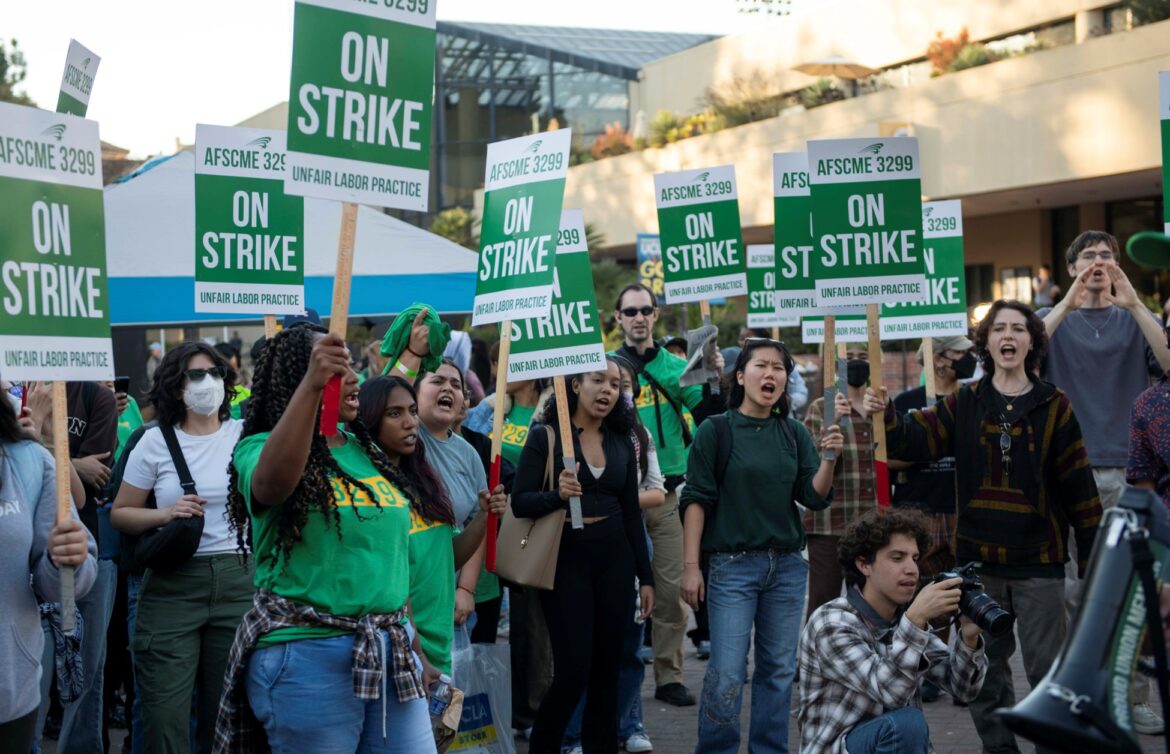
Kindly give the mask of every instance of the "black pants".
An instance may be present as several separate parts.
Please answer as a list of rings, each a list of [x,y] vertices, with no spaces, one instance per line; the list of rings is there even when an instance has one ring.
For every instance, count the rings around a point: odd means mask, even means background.
[[[614,516],[576,531],[566,525],[561,543],[554,590],[540,593],[553,650],[554,666],[553,684],[538,711],[529,748],[530,754],[560,754],[564,732],[583,691],[589,689],[582,724],[582,747],[587,754],[617,751],[617,697],[622,643],[626,627],[633,615],[634,603],[631,586],[634,576],[633,557],[620,516]]]
[[[38,709],[34,709],[22,717],[0,724],[0,752],[12,752],[21,754],[31,751],[34,741],[35,730],[38,713]]]

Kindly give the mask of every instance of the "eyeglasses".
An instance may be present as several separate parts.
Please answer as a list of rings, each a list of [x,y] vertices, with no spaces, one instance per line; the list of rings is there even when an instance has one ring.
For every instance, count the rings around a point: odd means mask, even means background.
[[[626,317],[632,318],[640,314],[644,317],[648,317],[655,311],[655,307],[647,305],[639,308],[635,307],[627,307],[620,310],[622,314]]]
[[[1091,262],[1098,259],[1105,262],[1113,261],[1115,258],[1114,252],[1107,250],[1098,252],[1088,251],[1081,252],[1078,258],[1083,261],[1087,261]]]
[[[184,373],[188,380],[192,382],[199,382],[209,375],[221,379],[226,377],[227,371],[225,367],[219,366],[215,366],[207,369],[199,368],[186,369]]]
[[[1007,477],[1011,477],[1012,458],[1010,454],[1012,443],[1010,432],[1010,425],[1006,422],[1001,422],[999,426],[1000,432],[999,444],[1001,453],[1001,459],[1004,472]]]

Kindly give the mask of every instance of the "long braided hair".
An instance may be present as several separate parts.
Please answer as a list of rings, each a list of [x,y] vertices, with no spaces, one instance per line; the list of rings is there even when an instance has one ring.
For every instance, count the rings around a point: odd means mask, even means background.
[[[326,332],[318,326],[299,324],[277,334],[267,345],[256,364],[252,392],[245,414],[242,438],[274,429],[308,370],[313,343],[318,335]],[[299,482],[291,494],[274,512],[277,517],[277,539],[275,557],[286,564],[293,545],[301,540],[310,509],[315,508],[333,522],[341,539],[340,514],[335,503],[331,477],[336,477],[350,496],[358,488],[380,508],[378,497],[367,485],[345,472],[334,459],[324,437],[314,432],[307,461]],[[238,549],[245,553],[251,540],[250,519],[247,503],[238,488],[240,478],[232,463],[229,468],[228,520],[236,534]],[[349,428],[375,468],[389,480],[394,472],[393,466],[363,426],[354,421]],[[321,409],[318,405],[315,427],[319,421]],[[360,511],[355,507],[353,512],[361,519]]]
[[[425,429],[420,427],[420,434],[413,453],[401,456],[397,466],[390,464],[394,475],[387,475],[388,480],[411,500],[411,506],[423,519],[448,524],[455,525],[455,514],[445,485],[432,465],[428,463],[426,446],[421,436]],[[359,394],[359,410],[357,418],[348,425],[351,431],[355,431],[355,425],[360,425],[367,433],[376,438],[384,416],[387,402],[394,389],[400,388],[407,391],[413,401],[417,404],[417,395],[412,384],[399,376],[379,376],[368,379],[361,387]]]

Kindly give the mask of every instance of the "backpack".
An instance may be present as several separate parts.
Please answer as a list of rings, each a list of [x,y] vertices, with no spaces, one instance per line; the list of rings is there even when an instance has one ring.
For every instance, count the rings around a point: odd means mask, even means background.
[[[708,416],[706,421],[712,423],[716,430],[717,448],[715,471],[715,478],[717,486],[721,487],[725,478],[733,447],[733,435],[727,413]],[[799,446],[797,445],[795,433],[791,424],[792,418],[773,415],[774,419],[782,422],[782,430],[787,439],[791,442],[799,457]]]

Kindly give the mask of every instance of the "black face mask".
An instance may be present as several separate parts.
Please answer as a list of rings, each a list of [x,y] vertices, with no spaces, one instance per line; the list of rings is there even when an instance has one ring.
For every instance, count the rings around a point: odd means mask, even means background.
[[[868,361],[859,359],[855,359],[847,361],[847,382],[851,387],[858,388],[865,386],[869,379],[870,371],[870,365]]]
[[[961,358],[951,360],[951,367],[955,373],[956,379],[961,380],[967,379],[973,376],[975,372],[977,364],[977,360],[973,353],[967,352]]]

